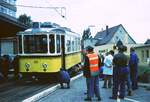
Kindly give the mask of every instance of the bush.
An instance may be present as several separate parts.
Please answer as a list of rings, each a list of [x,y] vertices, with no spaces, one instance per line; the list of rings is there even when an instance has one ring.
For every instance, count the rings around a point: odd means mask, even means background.
[[[146,65],[139,65],[138,70],[138,78],[139,82],[149,83],[150,81],[150,68]]]

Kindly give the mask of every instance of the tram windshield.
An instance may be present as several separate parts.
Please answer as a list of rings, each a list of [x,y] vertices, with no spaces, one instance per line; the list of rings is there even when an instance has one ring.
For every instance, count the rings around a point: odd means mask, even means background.
[[[48,52],[47,43],[47,36],[45,35],[24,35],[24,53],[29,53],[27,54],[34,53],[47,53]]]

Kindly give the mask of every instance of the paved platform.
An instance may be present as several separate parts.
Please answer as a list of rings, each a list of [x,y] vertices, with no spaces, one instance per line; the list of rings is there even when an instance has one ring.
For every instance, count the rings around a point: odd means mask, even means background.
[[[39,99],[40,100],[36,100],[36,102],[84,102],[84,97],[85,99],[86,95],[84,95],[85,90],[86,92],[86,86],[85,79],[82,75],[81,77],[79,77],[75,80],[71,82],[71,86],[70,89],[60,89],[60,86],[57,86],[57,89],[52,92],[48,94],[44,97]],[[102,88],[103,82],[104,81],[100,81],[100,90],[102,101],[100,102],[150,102],[150,91],[145,90],[145,88],[141,87],[139,87],[139,89],[133,92],[135,94],[132,96],[128,96],[124,98],[126,99],[122,100],[119,100],[121,99],[115,100],[109,99],[109,97],[110,97],[112,93],[112,89],[104,89]],[[93,98],[92,102],[96,102],[96,98]]]

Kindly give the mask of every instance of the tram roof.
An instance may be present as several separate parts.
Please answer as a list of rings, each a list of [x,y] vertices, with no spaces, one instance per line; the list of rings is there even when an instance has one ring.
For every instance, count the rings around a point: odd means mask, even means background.
[[[23,35],[21,34],[28,35],[37,35],[46,34],[50,33],[48,34],[54,33],[59,34],[57,33],[66,34],[64,33],[68,34],[68,33],[72,35],[78,35],[79,37],[79,34],[72,31],[68,29],[63,28],[65,27],[60,27],[58,28],[31,28],[24,31],[19,32],[17,35]]]

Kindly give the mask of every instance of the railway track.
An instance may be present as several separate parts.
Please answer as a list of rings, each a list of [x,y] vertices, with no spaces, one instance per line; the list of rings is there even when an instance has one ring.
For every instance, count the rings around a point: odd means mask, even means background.
[[[27,98],[40,92],[57,84],[48,80],[44,81],[38,80],[40,81],[18,81],[10,80],[12,81],[8,81],[0,84],[0,102],[19,102]]]
[[[27,98],[32,96],[43,91],[44,91],[44,90],[56,85],[57,83],[53,81],[47,80],[39,80],[35,81],[34,79],[34,81],[28,80],[24,81],[26,80],[21,80],[17,81],[13,80],[7,80],[9,81],[0,84],[0,102],[20,102]],[[73,75],[72,77],[74,77]]]

